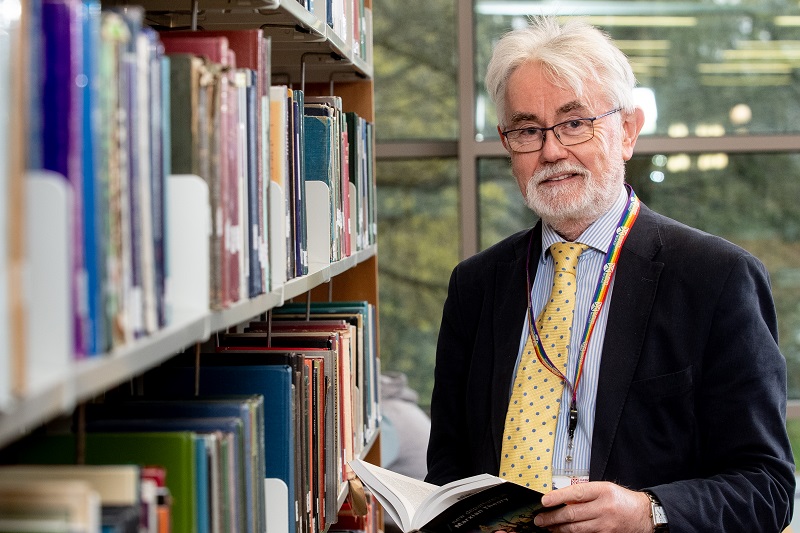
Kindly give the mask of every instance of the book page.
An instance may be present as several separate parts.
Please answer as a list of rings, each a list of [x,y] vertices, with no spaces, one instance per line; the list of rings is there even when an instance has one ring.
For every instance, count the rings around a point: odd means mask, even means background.
[[[404,531],[408,531],[411,527],[412,519],[417,509],[427,496],[436,491],[439,487],[384,469],[363,461],[356,459],[349,462],[349,464],[362,481],[376,496],[384,508]]]
[[[416,510],[428,496],[440,487],[421,481],[390,471],[386,470],[383,474],[382,480],[387,487],[406,500],[405,504],[411,510],[413,515]]]
[[[411,524],[415,529],[419,529],[443,511],[459,501],[485,489],[505,482],[505,480],[489,474],[481,474],[474,476],[454,481],[441,487],[429,499],[419,506]]]

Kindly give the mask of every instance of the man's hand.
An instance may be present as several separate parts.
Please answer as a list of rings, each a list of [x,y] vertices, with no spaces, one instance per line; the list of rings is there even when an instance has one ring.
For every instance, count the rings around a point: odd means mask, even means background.
[[[543,496],[542,503],[546,508],[564,503],[566,506],[539,514],[535,519],[535,525],[560,533],[651,533],[653,529],[652,520],[650,516],[650,500],[645,493],[632,491],[610,482],[589,482],[573,485],[553,491]]]

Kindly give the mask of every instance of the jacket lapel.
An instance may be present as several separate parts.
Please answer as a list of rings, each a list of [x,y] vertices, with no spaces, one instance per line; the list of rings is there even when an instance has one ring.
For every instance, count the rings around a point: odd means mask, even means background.
[[[616,271],[600,367],[595,419],[591,456],[590,479],[599,480],[603,478],[628,392],[636,370],[649,317],[663,264],[653,260],[661,245],[660,235],[651,211],[642,204],[640,213],[623,247]]]
[[[498,461],[494,470],[499,469],[499,459],[511,384],[522,332],[524,313],[527,308],[526,279],[525,273],[529,242],[532,231],[531,251],[531,280],[535,275],[541,250],[541,221],[531,231],[523,233],[514,245],[515,257],[511,262],[497,264],[493,309],[496,310],[493,323],[494,347],[493,373],[491,386],[493,392],[491,416],[492,441],[495,447],[493,457]]]

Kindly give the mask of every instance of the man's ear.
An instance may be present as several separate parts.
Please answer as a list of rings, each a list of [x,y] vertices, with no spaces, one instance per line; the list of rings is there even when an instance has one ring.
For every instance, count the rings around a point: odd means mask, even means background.
[[[509,146],[508,146],[506,137],[502,134],[503,130],[499,124],[497,126],[497,130],[501,141],[504,147],[509,154],[513,153],[512,152],[512,151]]]
[[[623,114],[622,129],[623,127],[622,144],[623,157],[626,161],[632,158],[635,144],[642,129],[645,121],[645,116],[642,108],[636,107],[633,113]]]

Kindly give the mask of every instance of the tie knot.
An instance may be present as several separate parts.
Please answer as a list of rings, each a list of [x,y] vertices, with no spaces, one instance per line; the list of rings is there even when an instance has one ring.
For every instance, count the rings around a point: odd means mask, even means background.
[[[554,266],[555,272],[569,272],[574,274],[577,268],[578,259],[582,252],[588,248],[586,244],[567,242],[556,242],[549,247],[554,261]]]

